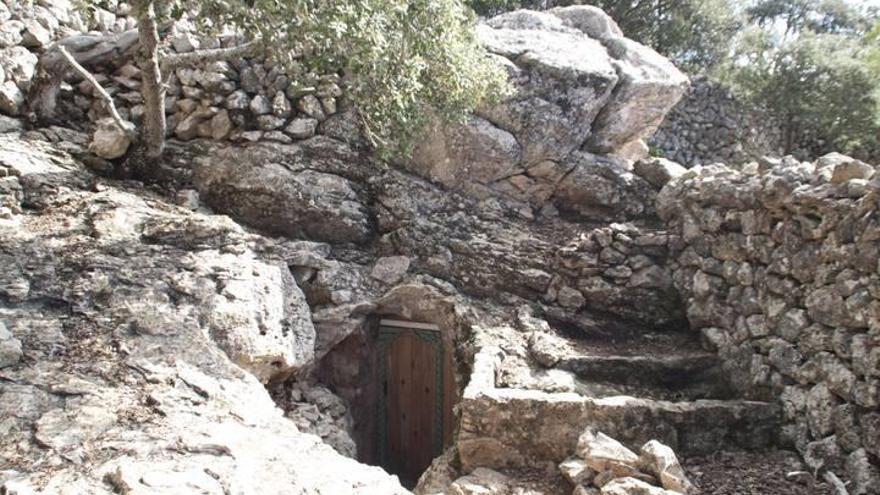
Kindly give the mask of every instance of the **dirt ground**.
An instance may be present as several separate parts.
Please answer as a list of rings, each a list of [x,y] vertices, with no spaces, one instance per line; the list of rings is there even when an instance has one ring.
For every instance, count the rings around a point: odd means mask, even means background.
[[[821,480],[814,480],[810,474],[804,473],[788,477],[789,473],[809,471],[803,464],[795,453],[784,451],[772,451],[768,452],[720,452],[709,456],[685,459],[683,463],[691,480],[701,489],[700,493],[707,495],[833,495],[833,491]]]

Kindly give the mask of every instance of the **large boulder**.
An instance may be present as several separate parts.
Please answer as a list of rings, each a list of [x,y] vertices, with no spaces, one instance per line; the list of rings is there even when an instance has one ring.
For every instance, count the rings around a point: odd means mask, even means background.
[[[0,259],[4,280],[16,280],[14,293],[0,293],[0,351],[3,378],[0,382],[0,415],[3,433],[0,449],[0,493],[246,493],[257,487],[271,493],[407,493],[392,476],[339,455],[316,436],[304,434],[278,410],[260,380],[281,376],[309,362],[315,342],[308,309],[288,270],[283,248],[274,241],[248,233],[225,217],[190,212],[142,189],[94,177],[60,148],[38,141],[25,142],[12,135],[0,136],[0,175],[19,178],[29,208],[0,223]]]
[[[507,71],[514,90],[513,94],[495,106],[481,109],[467,124],[446,126],[436,123],[417,144],[413,159],[403,165],[411,171],[449,187],[482,197],[491,194],[501,194],[542,206],[554,195],[562,178],[576,167],[577,151],[582,150],[623,158],[624,168],[647,152],[643,140],[651,135],[667,113],[678,101],[687,87],[688,79],[667,60],[649,48],[625,38],[612,19],[595,7],[574,6],[542,12],[519,10],[492,18],[477,26],[477,37]]]
[[[244,149],[222,146],[215,149],[207,156],[197,160],[194,169],[194,178],[202,198],[215,210],[228,214],[243,223],[259,228],[276,235],[330,242],[363,242],[371,236],[371,228],[365,199],[353,182],[332,171],[320,170],[322,159],[314,159],[299,146],[268,143],[261,143]],[[358,157],[350,156],[349,160],[356,161]]]
[[[576,213],[584,217],[598,220],[624,218],[636,218],[653,212],[654,188],[643,179],[627,170],[625,164],[617,158],[577,151],[570,156],[569,161],[575,167],[557,184],[555,193],[552,198],[554,205],[561,210]]]
[[[609,100],[619,78],[606,51],[601,43],[572,28],[566,27],[561,19],[551,14],[526,11],[517,11],[496,17],[478,27],[478,36],[489,51],[503,57],[516,93],[500,105],[480,112],[498,126],[513,133],[523,148],[522,162],[526,167],[548,160],[559,161],[581,146],[590,133],[593,121]]]

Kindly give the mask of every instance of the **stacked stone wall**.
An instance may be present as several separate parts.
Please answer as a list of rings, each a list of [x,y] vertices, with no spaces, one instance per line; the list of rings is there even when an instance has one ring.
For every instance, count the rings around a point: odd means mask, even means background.
[[[669,183],[658,196],[658,212],[683,242],[673,252],[674,281],[686,300],[690,324],[702,333],[706,345],[717,350],[740,389],[758,399],[779,398],[784,406],[784,437],[796,447],[813,469],[828,469],[852,481],[850,493],[878,493],[878,457],[880,453],[880,217],[880,187],[873,167],[840,155],[829,155],[813,163],[800,163],[793,159],[749,165],[740,170],[719,166],[694,169]]]
[[[245,58],[229,62],[215,62],[194,68],[181,67],[168,76],[166,102],[168,135],[184,141],[200,138],[241,142],[272,141],[287,143],[323,134],[349,141],[358,139],[358,128],[353,119],[342,118],[341,104],[342,91],[336,74],[320,75],[304,71],[295,74],[262,58]],[[31,4],[24,2],[11,6],[0,4],[0,114],[23,118],[27,112],[27,96],[37,74],[39,57],[59,39],[83,33],[120,35],[137,27],[129,4],[119,3],[113,12],[96,7],[88,11],[77,10],[68,0],[40,0]],[[144,115],[140,70],[132,61],[96,71],[96,78],[113,98],[121,116],[139,125]],[[109,116],[104,103],[89,83],[71,74],[59,97],[59,115],[69,126],[87,128]],[[220,48],[238,45],[242,40],[230,35],[210,37],[196,35],[188,22],[175,24],[164,49],[171,53],[188,53],[197,49]]]
[[[664,157],[688,166],[717,163],[740,164],[765,155],[781,156],[784,147],[780,127],[774,123],[773,119],[750,107],[737,99],[724,87],[705,78],[695,78],[684,98],[670,112],[650,142],[655,152]]]

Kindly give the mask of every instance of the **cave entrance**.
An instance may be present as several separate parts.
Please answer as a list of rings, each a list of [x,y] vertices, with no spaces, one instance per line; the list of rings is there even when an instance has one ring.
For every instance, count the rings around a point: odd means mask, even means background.
[[[432,324],[393,319],[381,319],[379,327],[379,358],[378,437],[377,441],[379,462],[388,471],[398,475],[405,486],[414,487],[419,477],[452,441],[453,404],[455,387],[450,353],[446,351],[439,327]]]

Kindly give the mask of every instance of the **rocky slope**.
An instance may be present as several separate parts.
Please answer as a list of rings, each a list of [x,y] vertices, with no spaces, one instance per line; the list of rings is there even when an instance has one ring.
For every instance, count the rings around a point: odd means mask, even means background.
[[[0,223],[0,337],[0,427],[2,431],[0,485],[5,493],[248,493],[259,483],[262,492],[285,493],[359,493],[405,493],[392,476],[339,455],[316,436],[304,434],[283,417],[258,379],[303,365],[313,354],[314,335],[309,309],[284,261],[285,245],[245,231],[226,217],[188,211],[144,190],[141,184],[114,182],[96,178],[66,152],[79,150],[80,135],[65,133],[70,140],[53,145],[32,134],[26,139],[13,135],[0,135],[0,201],[6,208]]]
[[[395,478],[339,454],[371,462],[378,428],[374,327],[383,315],[435,323],[452,358],[456,397],[454,445],[423,478],[419,493],[463,493],[479,489],[487,468],[507,470],[503,490],[549,494],[572,490],[555,467],[573,452],[584,427],[593,427],[633,448],[656,438],[688,455],[776,445],[783,420],[780,405],[766,394],[747,401],[738,380],[731,381],[729,354],[701,348],[692,294],[682,254],[694,241],[692,224],[678,222],[670,197],[727,183],[708,172],[704,183],[667,160],[634,161],[645,153],[643,142],[685,90],[686,78],[654,51],[625,39],[611,19],[593,7],[574,7],[542,13],[520,11],[489,20],[478,28],[479,37],[510,73],[518,92],[496,108],[482,109],[464,126],[431,128],[412,159],[390,164],[377,161],[359,139],[357,121],[332,84],[293,103],[284,90],[286,76],[253,59],[174,74],[174,136],[164,159],[143,170],[128,170],[126,160],[96,156],[87,136],[62,126],[26,131],[24,120],[0,116],[0,320],[0,489],[10,493],[247,493],[255,489],[280,493],[405,493]],[[15,14],[0,61],[13,51],[29,60],[56,37],[83,29],[74,16],[61,21],[60,0],[44,0],[28,16],[0,10],[0,23]],[[60,96],[59,111],[81,129],[94,128],[101,109],[73,79]],[[132,120],[138,113],[136,74],[116,63],[105,79]],[[130,26],[123,4],[92,27],[124,35]],[[234,40],[209,40],[181,31],[171,44],[177,52]],[[869,479],[876,474],[876,460],[870,450],[856,459]],[[6,70],[17,89],[26,89],[32,75]],[[33,43],[37,24],[51,32],[45,44]],[[697,301],[725,291],[711,283]],[[145,183],[105,177],[136,177]]]

